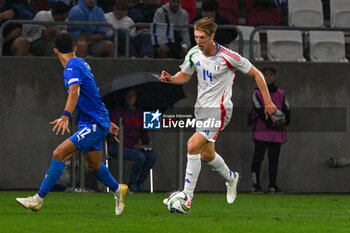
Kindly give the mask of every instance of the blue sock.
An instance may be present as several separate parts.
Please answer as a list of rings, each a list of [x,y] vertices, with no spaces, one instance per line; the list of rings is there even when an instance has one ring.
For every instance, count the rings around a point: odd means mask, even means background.
[[[117,182],[110,173],[107,167],[101,162],[101,166],[100,168],[95,174],[98,180],[100,181],[108,187],[114,192],[118,189],[119,185]]]
[[[52,159],[50,167],[46,174],[44,179],[38,192],[38,195],[43,198],[44,198],[56,183],[62,174],[66,163]]]

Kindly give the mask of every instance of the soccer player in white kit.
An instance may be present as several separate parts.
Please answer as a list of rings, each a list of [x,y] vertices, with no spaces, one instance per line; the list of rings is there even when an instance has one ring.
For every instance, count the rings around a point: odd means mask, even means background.
[[[182,65],[180,66],[181,70],[173,76],[163,70],[161,76],[161,81],[174,84],[182,84],[188,82],[195,71],[197,71],[198,83],[198,94],[195,106],[195,116],[197,121],[204,121],[214,119],[221,122],[214,127],[197,127],[196,131],[188,141],[187,154],[187,163],[184,190],[183,191],[193,199],[194,191],[201,168],[201,159],[205,162],[216,172],[225,179],[227,189],[227,201],[230,205],[234,202],[237,194],[237,185],[239,178],[239,174],[230,170],[221,156],[215,152],[215,142],[218,135],[230,121],[233,105],[231,101],[232,89],[236,71],[238,70],[249,76],[254,77],[258,87],[262,93],[265,105],[265,114],[272,116],[276,109],[276,107],[272,102],[262,73],[250,63],[247,59],[232,51],[216,43],[214,39],[217,26],[211,18],[204,18],[194,23],[194,35],[197,45],[188,52]]]

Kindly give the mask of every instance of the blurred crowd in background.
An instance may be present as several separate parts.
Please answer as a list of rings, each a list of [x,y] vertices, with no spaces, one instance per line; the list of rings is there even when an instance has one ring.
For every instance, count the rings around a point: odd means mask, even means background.
[[[109,23],[117,30],[116,42],[113,28],[92,25],[84,26],[24,24],[10,24],[5,27],[3,33],[3,46],[2,55],[33,56],[49,56],[54,55],[52,51],[55,36],[62,31],[67,31],[73,35],[76,40],[77,48],[77,56],[85,58],[89,56],[100,57],[113,57],[116,46],[119,57],[162,58],[183,58],[188,50],[195,45],[192,28],[184,25],[192,24],[197,20],[203,17],[212,17],[218,25],[230,25],[255,27],[261,25],[270,25],[293,26],[288,18],[288,0],[282,0],[155,0],[24,0],[0,0],[0,26],[9,19],[21,19],[37,21],[62,22],[64,21],[73,22]],[[237,31],[233,29],[218,29],[215,40],[220,44],[232,49],[237,50],[232,43],[238,40]],[[324,26],[330,23],[330,0],[322,0]],[[164,24],[170,24],[174,35],[168,35],[169,32]],[[126,46],[126,36],[130,38],[129,45]],[[138,23],[147,23],[147,25],[141,25],[134,26]],[[266,42],[266,37],[259,37]]]

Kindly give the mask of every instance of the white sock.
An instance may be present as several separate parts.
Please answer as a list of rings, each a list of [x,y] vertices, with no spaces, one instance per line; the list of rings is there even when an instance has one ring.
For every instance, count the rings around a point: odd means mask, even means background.
[[[215,157],[212,161],[208,162],[208,165],[217,173],[224,178],[225,181],[228,182],[232,181],[232,180],[234,176],[233,172],[230,170],[221,156],[215,152]]]
[[[191,155],[187,154],[187,163],[185,180],[184,191],[187,194],[191,197],[192,200],[193,196],[194,190],[195,189],[198,178],[201,168],[201,163],[200,154],[195,155]]]

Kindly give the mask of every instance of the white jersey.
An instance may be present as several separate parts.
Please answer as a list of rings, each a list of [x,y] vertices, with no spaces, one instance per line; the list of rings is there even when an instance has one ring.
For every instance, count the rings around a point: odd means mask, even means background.
[[[192,74],[197,70],[198,84],[198,94],[195,106],[195,116],[197,121],[208,122],[208,123],[196,128],[196,132],[200,133],[209,141],[215,142],[219,133],[224,129],[229,122],[232,114],[232,103],[231,99],[232,93],[232,87],[235,77],[236,70],[238,70],[245,74],[248,73],[251,68],[251,64],[247,59],[232,51],[224,47],[217,44],[217,51],[212,57],[206,57],[200,49],[196,46],[191,49],[187,54],[184,62],[180,67],[183,73]],[[210,123],[212,119],[214,119],[214,123],[212,126]]]
[[[183,73],[192,74],[197,70],[198,84],[198,94],[195,108],[205,108],[220,107],[222,103],[225,107],[232,108],[231,95],[232,97],[232,87],[235,77],[236,70],[238,70],[245,74],[248,73],[251,67],[251,63],[246,58],[242,57],[237,53],[218,44],[217,45],[217,51],[212,57],[206,57],[200,49],[196,46],[191,49],[187,54],[183,63],[180,67]]]

